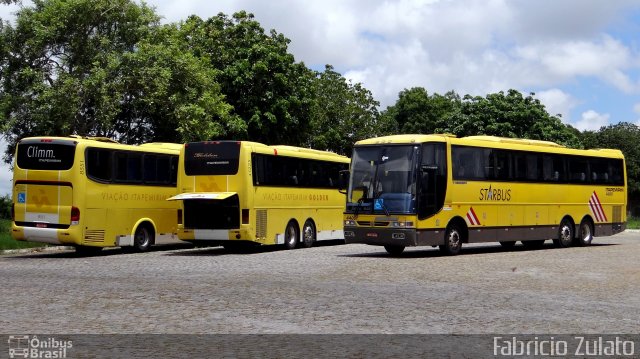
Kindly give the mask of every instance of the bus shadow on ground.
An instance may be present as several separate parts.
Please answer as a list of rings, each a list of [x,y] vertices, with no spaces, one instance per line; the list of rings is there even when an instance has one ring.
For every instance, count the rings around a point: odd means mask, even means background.
[[[569,250],[573,248],[582,248],[580,247],[558,248],[550,241],[539,248],[528,248],[520,244],[510,248],[503,247],[499,244],[495,245],[470,245],[466,248],[464,245],[458,256],[481,254],[520,252],[537,252],[551,250]],[[404,252],[399,255],[389,255],[381,245],[380,251],[373,253],[340,254],[339,257],[364,258],[387,258],[391,259],[404,258],[414,258],[449,257],[443,253],[436,247],[407,247]],[[589,247],[603,247],[619,245],[619,243],[593,243]]]
[[[282,251],[288,251],[283,245],[252,245],[247,243],[247,245],[233,248],[225,248],[221,246],[196,246],[193,250],[171,252],[164,254],[170,256],[205,256],[228,255],[232,254],[241,255],[261,254],[266,253]],[[333,246],[344,244],[344,240],[323,240],[325,241],[316,242],[311,248]],[[297,248],[293,251],[306,250],[308,248]]]

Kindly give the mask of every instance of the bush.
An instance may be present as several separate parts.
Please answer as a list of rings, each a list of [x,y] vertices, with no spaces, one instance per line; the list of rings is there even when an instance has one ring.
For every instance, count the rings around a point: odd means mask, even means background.
[[[11,211],[12,201],[11,197],[7,194],[1,197],[0,198],[0,218],[5,219],[11,219]]]

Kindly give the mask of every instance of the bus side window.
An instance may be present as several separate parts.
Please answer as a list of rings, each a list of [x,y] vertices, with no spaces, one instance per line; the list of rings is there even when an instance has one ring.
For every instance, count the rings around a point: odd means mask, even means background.
[[[86,152],[87,176],[92,179],[97,181],[108,182],[112,181],[112,151],[107,149],[88,148]]]
[[[156,155],[145,154],[143,157],[143,178],[145,183],[158,183],[158,169],[157,167],[158,163],[158,159]]]

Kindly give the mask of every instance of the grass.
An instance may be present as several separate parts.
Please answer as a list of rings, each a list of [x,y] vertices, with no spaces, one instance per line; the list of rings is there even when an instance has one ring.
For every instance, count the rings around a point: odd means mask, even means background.
[[[640,229],[640,217],[628,217],[627,220],[627,229]]]
[[[11,224],[11,220],[5,219],[0,219],[0,250],[28,248],[41,247],[45,246],[45,244],[19,241],[13,239],[10,234]]]

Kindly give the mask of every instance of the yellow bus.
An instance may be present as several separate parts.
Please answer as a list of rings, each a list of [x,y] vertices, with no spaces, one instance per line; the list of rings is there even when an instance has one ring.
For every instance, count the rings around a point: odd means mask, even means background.
[[[445,254],[456,255],[464,243],[499,241],[504,247],[512,247],[518,240],[528,247],[541,247],[546,239],[552,239],[557,247],[567,247],[573,244],[585,246],[590,244],[594,236],[607,236],[623,231],[626,225],[626,177],[624,157],[620,151],[608,149],[588,150],[570,149],[552,142],[484,136],[457,137],[446,135],[396,135],[359,141],[354,145],[344,216],[345,243],[363,243],[384,246],[389,254],[398,255],[408,246],[438,246]]]
[[[338,191],[339,172],[348,169],[349,159],[334,153],[288,146],[269,146],[259,143],[243,141],[208,141],[185,144],[180,156],[178,186],[181,193],[171,199],[182,201],[182,223],[178,226],[179,239],[213,245],[222,245],[227,248],[250,243],[265,245],[284,244],[289,250],[301,245],[309,248],[318,239],[343,239],[342,218],[345,196]]]
[[[16,148],[13,179],[13,214],[12,237],[17,240],[74,246],[79,252],[97,252],[103,247],[122,246],[143,252],[155,243],[180,242],[177,236],[178,206],[165,200],[176,194],[178,156],[181,145],[165,143],[150,143],[137,146],[120,144],[105,138],[82,138],[78,136],[65,137],[33,137],[20,140]]]

